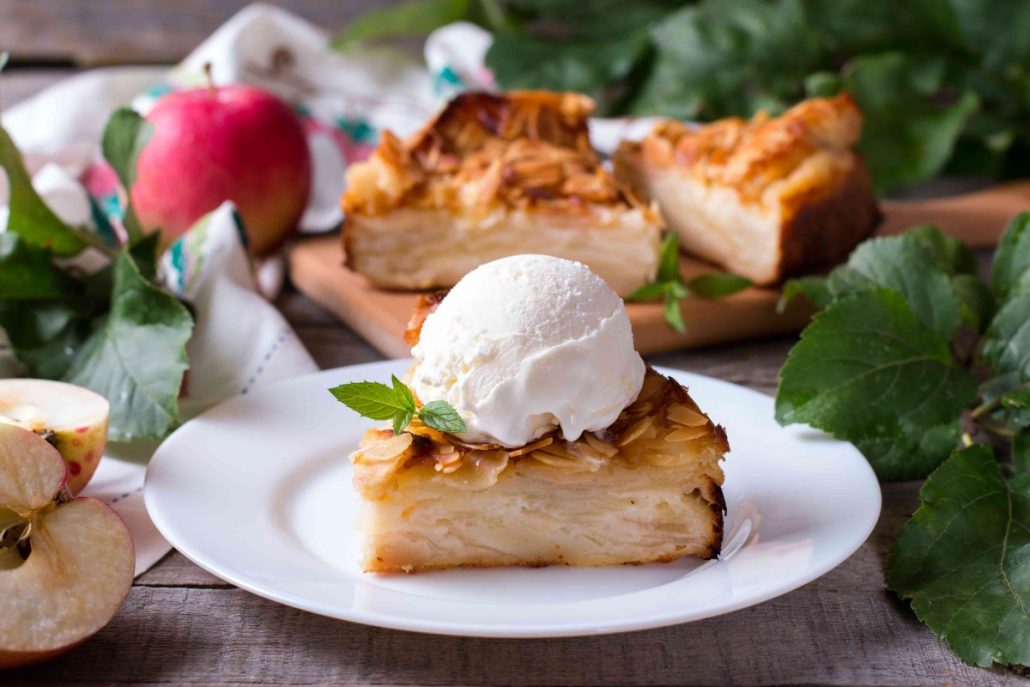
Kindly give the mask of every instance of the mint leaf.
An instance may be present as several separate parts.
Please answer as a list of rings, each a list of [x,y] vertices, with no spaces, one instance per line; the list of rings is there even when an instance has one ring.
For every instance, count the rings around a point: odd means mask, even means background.
[[[459,433],[467,431],[466,425],[458,413],[451,405],[444,401],[437,400],[427,403],[419,412],[420,419],[427,426],[442,432],[451,433]]]
[[[663,297],[668,290],[668,284],[664,282],[653,282],[639,287],[626,296],[626,300],[633,301],[650,301]]]
[[[799,295],[804,295],[817,309],[822,309],[828,306],[834,298],[826,278],[809,276],[789,280],[784,284],[781,296],[777,304],[777,312],[782,314],[790,302]]]
[[[857,247],[850,256],[845,268],[836,270],[830,276],[830,287],[836,297],[863,290],[887,287],[900,293],[914,313],[925,323],[949,340],[956,333],[961,320],[963,304],[956,292],[949,275],[942,267],[937,256],[927,245],[926,234],[906,234],[898,236],[867,240]]]
[[[1003,305],[993,319],[985,335],[982,350],[983,357],[996,373],[1000,374],[1014,372],[1023,380],[1030,380],[1030,291],[1015,296]]]
[[[332,46],[338,49],[360,42],[371,41],[384,38],[421,35],[430,32],[447,24],[464,19],[469,10],[471,0],[414,0],[389,7],[370,11],[348,23],[345,29],[332,39]]]
[[[680,333],[684,333],[686,329],[679,301],[691,294],[691,290],[683,283],[679,270],[679,246],[677,233],[669,231],[662,242],[659,253],[659,265],[656,281],[639,287],[627,296],[627,300],[637,301],[663,299],[664,316],[667,323]]]
[[[887,585],[904,598],[910,599],[916,615],[947,643],[964,661],[989,668],[993,663],[1030,665],[1030,476],[1025,475],[1007,481],[988,446],[978,445],[955,453],[928,478],[920,491],[921,506],[899,534],[887,565]]]
[[[56,256],[71,256],[83,250],[87,244],[77,232],[60,220],[38,195],[33,187],[21,155],[6,131],[0,126],[0,166],[6,171],[9,187],[9,216],[7,230],[19,235],[32,246],[50,249]]]
[[[1005,298],[1014,292],[1030,291],[1030,213],[1025,212],[1016,216],[1008,225],[994,255],[992,267],[992,287],[999,298]]]
[[[344,384],[329,389],[330,393],[339,401],[360,415],[376,420],[391,420],[396,416],[415,411],[415,405],[409,390],[406,395],[396,390],[396,376],[394,388],[382,383],[364,381]]]
[[[950,456],[960,440],[961,429],[957,421],[930,428],[907,425],[900,426],[896,433],[865,437],[854,440],[854,444],[870,463],[880,480],[887,481],[903,481],[923,478]]]
[[[663,305],[664,311],[664,316],[667,323],[680,333],[685,333],[686,327],[683,317],[680,305],[680,299],[671,290],[666,292]]]
[[[662,241],[659,252],[659,264],[656,278],[656,282],[668,282],[680,280],[679,262],[679,243],[678,234],[674,231],[668,231]]]
[[[848,440],[863,440],[888,435],[900,435],[907,428],[932,428],[953,421],[976,396],[976,384],[968,371],[953,365],[947,341],[915,316],[900,294],[887,288],[862,292],[835,302],[816,316],[791,351],[782,370],[776,398],[776,418],[781,424],[806,423]]]
[[[67,381],[93,389],[108,399],[111,405],[109,436],[114,440],[121,441],[162,436],[179,422],[178,399],[184,373],[188,366],[185,347],[192,333],[193,321],[186,307],[174,297],[158,289],[144,278],[128,253],[124,252],[115,260],[111,311],[99,320],[92,333],[83,345],[66,377]]]
[[[692,292],[704,298],[714,299],[728,296],[748,288],[752,282],[747,278],[732,274],[724,273],[711,273],[697,276],[688,282],[686,286]]]

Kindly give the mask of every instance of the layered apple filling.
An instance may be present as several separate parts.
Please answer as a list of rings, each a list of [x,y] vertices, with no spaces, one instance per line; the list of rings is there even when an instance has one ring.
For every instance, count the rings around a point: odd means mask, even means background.
[[[605,168],[590,143],[587,120],[594,102],[578,93],[514,92],[503,95],[468,93],[459,95],[419,132],[405,141],[386,131],[369,161],[349,166],[342,204],[345,213],[344,240],[348,266],[383,288],[420,289],[451,286],[480,264],[519,253],[536,253],[576,260],[587,265],[621,295],[654,278],[661,227],[659,215]]]
[[[648,368],[640,394],[608,428],[566,442],[557,430],[519,448],[465,443],[413,420],[400,435],[385,429],[369,430],[353,456],[354,484],[363,500],[361,524],[366,543],[362,566],[368,572],[409,572],[465,566],[601,565],[669,561],[690,555],[711,558],[719,554],[723,532],[722,456],[729,449],[725,432],[703,413],[680,384]]]

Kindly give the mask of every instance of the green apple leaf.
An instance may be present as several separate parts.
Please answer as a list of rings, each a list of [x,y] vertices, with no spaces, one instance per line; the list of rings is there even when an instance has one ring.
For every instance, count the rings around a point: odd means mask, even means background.
[[[138,158],[154,132],[154,126],[129,107],[122,107],[115,110],[107,121],[102,138],[102,150],[104,157],[115,171],[128,195],[135,181]],[[123,221],[131,243],[136,241],[144,234],[130,200],[125,210]]]
[[[387,7],[370,11],[353,20],[338,34],[332,40],[332,46],[338,50],[356,43],[394,37],[422,35],[445,25],[464,19],[469,11],[471,0],[412,0]]]
[[[817,309],[824,309],[835,299],[829,287],[828,280],[824,278],[809,276],[789,280],[784,284],[781,296],[777,304],[777,312],[783,313],[790,302],[799,295],[806,297]]]
[[[81,288],[75,280],[59,269],[52,263],[49,251],[27,244],[18,234],[7,232],[0,234],[0,300],[46,300],[74,296],[79,292]]]
[[[24,301],[0,300],[0,326],[7,335],[16,357],[26,368],[29,376],[46,379],[60,379],[66,374],[79,347],[89,334],[89,320],[71,307],[59,301]]]
[[[1030,474],[1006,480],[991,450],[981,444],[956,452],[929,477],[920,491],[921,506],[899,534],[887,565],[887,585],[902,597],[911,600],[914,613],[967,662],[986,667],[996,664],[1030,665],[1030,503]]]
[[[745,0],[719,0],[683,5],[667,15],[652,28],[654,54],[628,107],[632,114],[656,114],[689,119],[710,119],[731,114],[749,116],[763,109],[778,112],[803,94],[803,81],[820,58],[819,38],[809,30],[804,4],[799,0],[785,0],[775,3],[749,2]]]
[[[466,432],[466,425],[458,413],[451,405],[444,401],[438,400],[429,402],[419,410],[419,416],[422,422],[427,426],[442,432],[453,433]]]
[[[107,122],[103,133],[101,146],[104,158],[112,166],[125,189],[131,188],[136,178],[136,168],[138,157],[153,134],[153,125],[142,117],[135,111],[127,107],[120,107],[113,112]]]
[[[880,289],[861,292],[837,301],[815,316],[791,352],[782,370],[776,398],[776,418],[781,424],[806,423],[852,442],[899,434],[919,428],[927,430],[953,421],[976,397],[976,383],[968,370],[954,365],[946,339],[919,319],[897,291]]]
[[[1005,298],[1015,292],[1030,291],[1030,213],[1025,212],[1016,216],[1008,225],[994,255],[992,269],[992,287],[999,298]]]
[[[927,59],[897,51],[862,54],[849,61],[844,70],[845,89],[852,93],[863,111],[867,135],[862,137],[859,147],[872,173],[877,190],[881,192],[917,183],[939,172],[951,156],[958,139],[971,116],[980,107],[980,99],[973,90],[965,90],[947,99],[940,97],[946,73],[943,57]]]
[[[997,374],[1015,372],[1021,380],[1030,380],[1030,291],[1023,293],[1018,293],[1004,304],[994,317],[984,337],[982,348],[982,356]]]
[[[1011,444],[1012,460],[1013,469],[1016,474],[1025,475],[1030,475],[1030,431],[1024,431],[1013,437]]]
[[[96,325],[66,376],[67,381],[93,389],[108,399],[111,405],[109,436],[116,441],[161,437],[179,422],[178,399],[183,377],[188,365],[185,347],[192,333],[193,321],[186,307],[174,297],[159,289],[145,279],[128,253],[123,251],[115,261],[111,309]]]
[[[950,275],[960,275],[964,274],[976,276],[979,272],[977,258],[971,248],[961,241],[945,234],[938,227],[931,225],[919,225],[906,231],[904,235],[916,240],[928,250],[934,257],[938,265]]]
[[[45,203],[35,191],[21,155],[8,133],[0,126],[0,165],[6,173],[9,185],[9,216],[7,230],[19,235],[30,245],[48,249],[58,256],[68,256],[76,254],[85,248],[87,243],[79,232],[65,224]]]
[[[917,316],[949,341],[957,330],[961,320],[963,304],[955,289],[950,276],[944,269],[938,256],[929,246],[925,234],[907,234],[868,240],[859,245],[848,259],[845,268],[836,270],[830,276],[830,287],[837,299],[857,291],[887,287],[898,292]]]
[[[949,457],[959,443],[961,429],[958,420],[935,427],[927,428],[905,425],[898,427],[898,433],[864,437],[854,441],[855,446],[860,450],[870,463],[880,480],[887,481],[900,481],[924,478]]]

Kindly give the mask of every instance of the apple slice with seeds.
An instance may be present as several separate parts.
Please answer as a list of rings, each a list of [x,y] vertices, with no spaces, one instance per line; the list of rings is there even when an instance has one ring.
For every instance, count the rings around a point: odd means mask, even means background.
[[[36,379],[1,379],[0,384],[0,423],[14,424],[42,436],[58,450],[68,466],[68,487],[74,495],[80,493],[93,476],[106,447],[109,410],[109,403],[105,398],[88,389],[67,383]]]
[[[31,432],[10,424],[0,424],[0,669],[36,663],[73,648],[105,626],[118,610],[132,583],[135,563],[134,547],[128,529],[116,513],[100,501],[90,498],[72,498],[66,486],[67,469],[59,453],[45,440]]]

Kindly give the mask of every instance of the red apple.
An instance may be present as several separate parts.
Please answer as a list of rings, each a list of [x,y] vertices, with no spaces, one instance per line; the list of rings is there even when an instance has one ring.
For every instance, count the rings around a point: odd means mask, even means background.
[[[294,231],[308,201],[312,171],[306,137],[299,119],[287,105],[267,92],[247,85],[231,85],[223,87],[206,87],[172,93],[162,98],[145,118],[153,124],[153,133],[138,157],[136,179],[131,190],[131,201],[142,226],[147,230],[161,230],[163,248],[173,242],[203,216],[226,200],[232,200],[244,219],[252,253],[262,256],[276,249]]]
[[[67,651],[91,636],[109,622],[122,603],[132,584],[135,561],[134,547],[128,529],[116,513],[100,501],[90,498],[72,498],[67,489],[65,464],[57,450],[36,434],[12,425],[0,424],[0,670],[35,663]]]
[[[42,436],[59,451],[68,468],[68,487],[73,494],[80,493],[95,473],[106,447],[109,411],[109,403],[105,398],[88,389],[67,383],[47,380],[13,378],[0,380],[0,424],[13,424]]]

